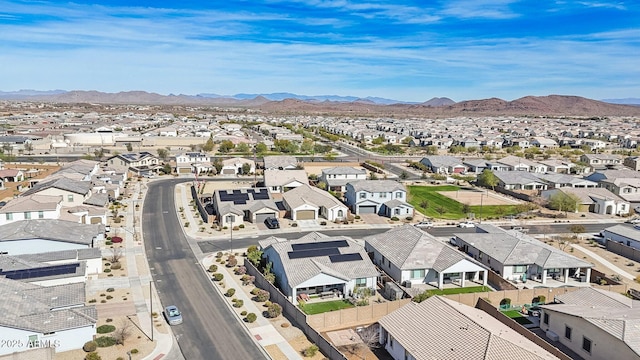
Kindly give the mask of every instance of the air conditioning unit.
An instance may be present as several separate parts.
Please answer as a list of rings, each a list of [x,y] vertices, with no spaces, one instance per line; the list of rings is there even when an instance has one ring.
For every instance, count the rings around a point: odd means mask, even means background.
[[[407,288],[411,288],[412,283],[410,282],[412,281],[405,280],[402,284],[403,286]]]
[[[559,341],[559,335],[554,332],[550,330],[549,329],[546,333],[546,336],[551,340],[555,342]]]

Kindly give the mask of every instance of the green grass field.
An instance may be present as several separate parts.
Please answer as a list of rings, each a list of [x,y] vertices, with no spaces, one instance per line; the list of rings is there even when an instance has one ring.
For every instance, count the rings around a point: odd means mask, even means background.
[[[505,311],[502,311],[505,315],[522,325],[526,325],[531,324],[533,323],[527,319],[523,314],[516,310],[509,310]]]
[[[426,216],[435,218],[455,220],[464,218],[468,215],[463,212],[463,204],[459,202],[438,193],[440,191],[456,191],[460,189],[458,186],[450,185],[444,185],[440,186],[408,186],[409,202],[413,207]],[[496,218],[509,215],[518,214],[517,205],[486,205],[484,206],[474,205],[469,207],[471,213],[475,213],[476,217],[489,218]],[[442,214],[437,210],[442,209]],[[426,203],[427,207],[423,207]]]
[[[329,301],[316,303],[306,304],[301,308],[307,315],[312,315],[332,311],[339,310],[347,308],[351,308],[355,306],[348,301],[342,300],[338,300],[334,301]]]

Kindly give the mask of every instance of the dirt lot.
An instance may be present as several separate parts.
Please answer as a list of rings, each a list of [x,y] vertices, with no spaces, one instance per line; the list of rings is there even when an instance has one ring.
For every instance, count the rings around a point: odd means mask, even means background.
[[[61,168],[59,165],[48,165],[32,163],[4,163],[4,169],[20,169],[25,173],[26,181],[18,182],[14,183],[10,182],[5,183],[5,189],[0,191],[0,201],[7,201],[20,193],[19,188],[26,189],[28,188],[29,180],[36,179],[43,179]],[[31,170],[36,170],[29,174],[26,173]]]
[[[446,196],[463,204],[474,205],[516,205],[522,203],[521,201],[496,194],[490,191],[481,191],[461,190],[456,191],[438,191],[439,194]]]

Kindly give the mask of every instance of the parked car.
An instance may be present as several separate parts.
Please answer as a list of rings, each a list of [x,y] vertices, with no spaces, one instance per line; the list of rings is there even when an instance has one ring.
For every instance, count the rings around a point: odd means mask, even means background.
[[[417,223],[413,226],[415,226],[419,228],[432,228],[434,225],[434,223],[430,221],[422,221]]]
[[[470,221],[466,221],[458,224],[457,227],[464,228],[474,228],[476,224]]]
[[[630,219],[624,222],[627,222],[625,223],[635,224],[639,224],[640,222],[640,218],[633,218],[631,219]]]
[[[276,229],[280,228],[278,219],[273,217],[269,217],[265,219],[265,225],[270,229]]]
[[[183,320],[182,315],[177,306],[173,305],[169,306],[167,306],[164,311],[164,315],[169,325],[177,325],[182,324]]]

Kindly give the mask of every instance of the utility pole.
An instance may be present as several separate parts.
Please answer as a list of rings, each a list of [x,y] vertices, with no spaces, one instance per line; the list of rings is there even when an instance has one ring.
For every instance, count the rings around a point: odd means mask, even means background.
[[[233,254],[232,242],[233,236],[233,225],[235,218],[235,216],[233,215],[228,215],[227,218],[227,222],[232,222],[229,224],[230,228],[230,254]]]
[[[154,333],[153,314],[153,308],[152,289],[152,285],[153,281],[150,281],[149,283],[150,291],[149,295],[150,305],[150,315],[151,335],[151,340],[153,343]]]

